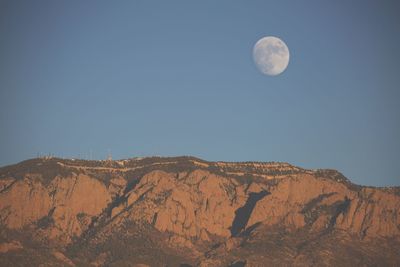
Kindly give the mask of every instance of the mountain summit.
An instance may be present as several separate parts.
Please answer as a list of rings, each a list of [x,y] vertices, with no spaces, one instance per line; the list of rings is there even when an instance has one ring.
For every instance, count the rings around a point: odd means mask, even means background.
[[[152,157],[121,160],[92,161],[54,158],[36,158],[13,165],[0,168],[0,266],[261,266],[363,266],[400,265],[400,191],[399,187],[377,188],[355,185],[340,173],[334,170],[307,170],[286,163],[272,162],[210,162],[192,157]]]

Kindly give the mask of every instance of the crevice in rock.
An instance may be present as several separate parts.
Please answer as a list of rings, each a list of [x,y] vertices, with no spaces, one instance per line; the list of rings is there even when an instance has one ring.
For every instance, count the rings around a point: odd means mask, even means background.
[[[332,214],[336,212],[336,206],[334,205],[320,205],[321,201],[337,193],[333,192],[330,192],[332,193],[321,194],[307,202],[304,206],[301,212],[304,216],[305,221],[307,225],[311,226],[318,218],[321,214],[325,213]]]
[[[128,182],[123,192],[123,195],[127,194],[129,192],[134,189],[139,182],[140,182],[141,178],[137,178],[129,181]]]
[[[237,236],[240,232],[244,230],[249,220],[251,214],[257,202],[263,198],[270,193],[266,191],[260,191],[262,192],[254,193],[250,193],[245,205],[235,211],[235,217],[232,223],[231,230],[230,228],[231,234],[232,238],[233,237]]]
[[[152,220],[151,225],[153,225],[154,226],[157,220],[158,214],[158,212],[156,212],[153,217]]]
[[[333,228],[335,226],[336,222],[337,219],[340,214],[345,214],[347,211],[350,205],[351,200],[349,198],[345,197],[345,200],[337,204],[336,209],[333,215],[330,220],[329,224],[329,228]]]
[[[127,201],[127,195],[119,195],[121,196],[116,196],[108,205],[105,209],[105,213],[106,213],[108,217],[111,217],[112,211],[114,208],[118,206]]]
[[[306,213],[315,208],[322,200],[327,198],[335,194],[336,194],[336,192],[333,192],[329,193],[321,194],[316,197],[305,204],[303,209],[302,209],[301,213]]]
[[[16,178],[15,180],[10,183],[10,184],[6,186],[1,190],[0,189],[0,194],[7,191],[9,189],[18,181]]]
[[[319,209],[323,209],[323,213],[330,215],[330,218],[326,226],[325,230],[324,230],[320,233],[320,237],[321,236],[331,233],[333,229],[334,230],[336,223],[337,219],[341,213],[342,214],[345,215],[349,208],[351,201],[348,197],[344,197],[346,198],[342,201],[335,202],[335,203],[329,206],[320,206]],[[317,213],[319,212],[321,211],[317,211]]]
[[[39,219],[36,223],[38,228],[43,229],[45,229],[49,227],[54,224],[54,220],[52,216],[54,212],[55,208],[54,206],[53,208],[49,210],[48,215],[45,216]]]
[[[258,222],[248,227],[243,231],[240,234],[241,237],[246,237],[250,236],[250,235],[257,227],[261,225],[261,222]]]

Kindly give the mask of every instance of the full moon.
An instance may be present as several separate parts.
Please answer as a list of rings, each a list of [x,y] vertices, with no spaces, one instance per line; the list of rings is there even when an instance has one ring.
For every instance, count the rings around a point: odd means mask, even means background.
[[[274,76],[278,75],[284,71],[287,67],[289,62],[289,50],[286,44],[280,39],[276,37],[270,36],[261,38],[254,46],[253,51],[253,59],[257,67],[262,73],[267,75]]]

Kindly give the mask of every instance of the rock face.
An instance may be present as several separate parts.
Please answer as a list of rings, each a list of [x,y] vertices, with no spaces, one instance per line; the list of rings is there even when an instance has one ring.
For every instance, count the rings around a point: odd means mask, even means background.
[[[87,227],[90,223],[93,216],[98,216],[111,200],[110,194],[103,183],[91,177],[81,174],[64,177],[56,176],[49,185],[45,186],[37,175],[28,174],[21,180],[16,180],[5,190],[0,195],[0,208],[3,225],[10,229],[20,229],[35,224],[40,228],[48,228],[46,232],[46,236],[51,239],[59,239],[56,241],[70,242],[72,237],[80,235]]]
[[[210,241],[210,235],[218,236],[226,238],[230,236],[230,228],[236,210],[244,203],[246,196],[243,189],[231,180],[224,177],[220,177],[204,170],[196,170],[189,173],[179,173],[175,174],[162,171],[154,171],[144,176],[136,187],[137,189],[130,194],[126,202],[120,205],[136,207],[126,211],[127,215],[123,214],[119,216],[128,216],[135,221],[139,221],[143,220],[147,223],[152,224],[158,231],[174,233],[188,240],[192,238]],[[114,209],[120,209],[119,205]]]
[[[119,161],[86,161],[51,158],[30,160],[0,169],[0,198],[1,246],[0,265],[6,266],[23,257],[32,258],[30,262],[64,265],[120,266],[128,263],[135,266],[163,266],[166,262],[170,265],[227,266],[236,262],[247,266],[286,265],[394,265],[400,264],[400,257],[397,252],[400,247],[400,198],[398,188],[373,188],[354,185],[338,172],[331,170],[305,170],[286,163],[270,163],[248,162],[242,163],[208,162],[192,157],[173,158],[148,158]],[[49,249],[38,251],[38,245]]]

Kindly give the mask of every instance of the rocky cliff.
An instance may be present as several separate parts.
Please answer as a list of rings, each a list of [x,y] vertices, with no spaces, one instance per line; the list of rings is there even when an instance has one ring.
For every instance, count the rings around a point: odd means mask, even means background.
[[[307,170],[284,163],[244,162],[240,163],[210,162],[191,157],[161,158],[154,157],[114,161],[90,161],[49,158],[33,159],[0,169],[0,266],[27,266],[44,264],[43,266],[146,266],[223,266],[316,265],[327,266],[336,265],[347,266],[390,265],[395,266],[400,264],[400,203],[399,188],[374,188],[355,185],[336,170]]]

